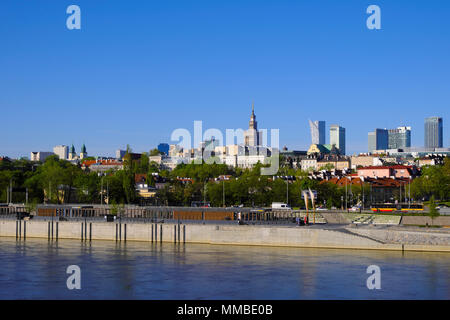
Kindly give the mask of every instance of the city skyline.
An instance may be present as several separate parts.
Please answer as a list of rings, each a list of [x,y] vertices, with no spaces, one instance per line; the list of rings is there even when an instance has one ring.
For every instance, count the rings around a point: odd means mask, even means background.
[[[327,1],[317,3],[263,2],[254,3],[233,1],[217,4],[201,1],[197,3],[143,3],[137,8],[128,7],[125,2],[97,3],[82,0],[76,2],[82,10],[82,30],[67,30],[65,23],[67,17],[65,4],[55,5],[50,1],[29,4],[26,13],[16,1],[3,1],[0,5],[0,32],[6,49],[2,52],[0,84],[4,89],[0,99],[4,120],[4,136],[0,144],[0,154],[16,158],[28,156],[30,151],[51,151],[54,146],[87,143],[90,154],[113,156],[115,150],[130,144],[136,152],[146,151],[162,142],[170,143],[170,133],[177,128],[192,130],[194,120],[202,120],[205,128],[246,128],[249,103],[254,100],[261,129],[280,128],[280,147],[286,145],[291,150],[306,150],[311,139],[307,119],[322,119],[346,128],[346,154],[367,152],[367,132],[372,128],[412,127],[411,146],[424,146],[424,119],[433,116],[449,119],[450,83],[449,41],[450,31],[446,24],[446,9],[450,4],[425,4],[418,2],[414,7],[398,3],[381,3],[383,22],[381,30],[368,30],[365,24],[367,3],[359,1],[344,4]],[[450,132],[444,128],[443,146],[450,146]]]
[[[403,130],[408,130],[408,136],[406,141],[410,144],[412,135],[411,130],[411,126],[407,126],[397,127],[396,129],[378,128],[368,132],[369,141],[365,151],[363,151],[352,153],[347,153],[346,148],[347,144],[345,128],[337,124],[326,125],[326,121],[314,121],[314,123],[321,122],[323,126],[322,128],[323,132],[328,126],[330,135],[329,140],[329,144],[335,144],[337,148],[339,143],[332,143],[332,134],[333,128],[343,129],[343,137],[339,138],[337,135],[335,139],[343,139],[344,145],[344,154],[352,155],[368,153],[378,150],[396,149],[393,146],[391,149],[391,134],[395,132],[397,134]],[[58,155],[61,151],[57,151],[55,150],[61,147],[65,147],[67,156],[66,156],[61,159],[67,159],[69,155],[69,145],[62,144],[49,147],[46,149],[37,149],[35,148],[24,153],[27,154],[16,158],[20,158],[22,157],[31,159],[33,156],[29,157],[30,153],[43,152],[52,152]],[[90,154],[90,156],[99,157],[113,157],[117,155],[117,151],[126,149],[126,146],[116,146],[115,150],[110,150],[106,153],[100,154],[94,152]],[[135,151],[130,143],[130,146],[134,152],[147,152],[152,149],[158,148],[159,144],[166,144],[171,145],[177,143],[169,140],[170,141],[161,141],[156,145],[149,146],[145,149]],[[257,128],[257,123],[255,119],[254,104],[252,102],[252,110],[250,123],[250,127]],[[378,131],[382,133],[385,132],[385,137],[380,140],[373,135]],[[406,144],[406,147],[399,147],[399,149],[413,147],[427,147],[423,145]],[[425,123],[430,119],[439,118],[441,125],[441,131],[443,130],[442,121],[442,117],[429,117],[424,119]],[[286,146],[290,150],[295,150],[280,142],[280,149]],[[86,150],[84,139],[80,150]],[[308,120],[310,128],[310,134],[312,133],[311,128],[311,120]],[[74,143],[72,143],[70,149],[74,148]],[[395,139],[406,139],[405,137],[401,138],[396,137]],[[440,148],[447,148],[448,146],[444,145]],[[0,154],[2,156],[10,156],[6,154]],[[204,131],[211,128],[203,128]],[[249,142],[243,141],[244,145]],[[424,138],[426,141],[425,133],[424,131]],[[377,142],[372,139],[378,139]],[[226,142],[221,144],[225,146]],[[243,129],[241,128],[232,128],[235,129]],[[308,149],[307,146],[303,151]],[[314,141],[310,141],[309,145]],[[199,147],[193,145],[194,148]],[[378,145],[378,149],[374,147]]]

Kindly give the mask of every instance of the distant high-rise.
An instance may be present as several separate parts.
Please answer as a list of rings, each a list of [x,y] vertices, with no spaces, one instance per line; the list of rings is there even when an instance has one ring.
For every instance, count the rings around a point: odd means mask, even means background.
[[[373,132],[369,132],[368,135],[368,150],[369,152],[373,152],[376,150],[385,150],[389,148],[389,135],[388,130],[384,129],[375,129],[375,131]]]
[[[428,148],[442,148],[443,146],[443,119],[440,117],[430,117],[425,119],[425,147]]]
[[[162,152],[167,155],[169,154],[169,148],[170,148],[169,144],[165,143],[160,143],[157,148],[160,152]]]
[[[345,155],[346,151],[345,136],[345,128],[342,127],[338,125],[331,125],[330,128],[330,145],[332,146],[334,145],[339,151],[341,155]]]
[[[126,151],[127,150],[123,150],[120,149],[116,150],[116,158],[119,159],[123,159],[124,155],[125,157]]]
[[[325,144],[325,121],[313,121],[309,120],[310,127],[311,133],[312,144]]]
[[[69,147],[65,145],[58,145],[53,148],[53,153],[57,155],[58,155],[59,159],[63,160],[67,160],[68,159]]]
[[[263,135],[262,137],[263,132],[262,131],[258,131],[256,117],[254,111],[254,105],[252,102],[252,111],[249,123],[249,129],[244,132],[244,145],[249,146],[259,146],[263,144]]]
[[[403,126],[404,127],[399,127],[396,129],[392,129],[388,130],[388,149],[402,149],[411,147],[411,127],[407,127]]]

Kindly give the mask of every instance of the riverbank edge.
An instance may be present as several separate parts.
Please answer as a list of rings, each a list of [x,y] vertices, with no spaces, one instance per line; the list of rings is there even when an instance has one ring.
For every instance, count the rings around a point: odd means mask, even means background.
[[[113,241],[130,241],[164,243],[185,243],[219,245],[277,247],[368,250],[407,251],[446,252],[450,253],[450,245],[409,244],[393,243],[383,243],[377,239],[352,233],[339,232],[334,230],[302,227],[276,226],[255,226],[183,224],[164,223],[156,224],[129,223],[123,224],[96,222],[89,223],[73,222],[28,221],[0,220],[0,237],[14,237],[18,239],[35,238],[42,238],[54,241],[59,239],[64,240],[96,241],[100,240]],[[442,236],[448,238],[449,234],[440,235],[435,233],[430,233],[430,236]],[[393,234],[403,231],[392,230]]]

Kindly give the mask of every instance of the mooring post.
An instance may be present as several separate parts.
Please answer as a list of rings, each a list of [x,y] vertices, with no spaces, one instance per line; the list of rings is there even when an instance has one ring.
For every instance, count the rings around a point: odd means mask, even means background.
[[[152,223],[151,226],[151,242],[153,243],[154,238],[153,231],[154,233],[153,228],[154,230],[153,226],[154,227]]]
[[[174,243],[178,242],[177,241],[176,232],[177,232],[176,227],[176,225],[174,225]]]

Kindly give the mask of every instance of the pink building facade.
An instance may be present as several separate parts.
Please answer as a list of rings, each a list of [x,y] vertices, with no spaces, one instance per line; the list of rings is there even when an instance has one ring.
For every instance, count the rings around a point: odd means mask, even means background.
[[[357,170],[357,175],[359,176],[371,178],[382,178],[386,177],[386,178],[390,177],[401,178],[410,178],[415,177],[417,173],[415,168],[412,166],[394,165],[396,166],[376,166],[364,167]]]

